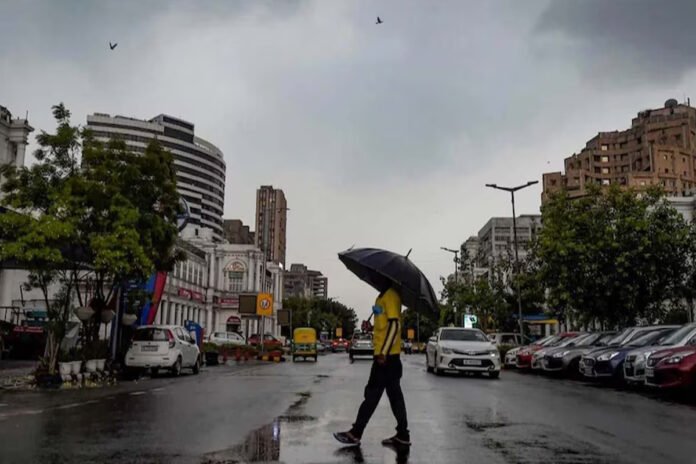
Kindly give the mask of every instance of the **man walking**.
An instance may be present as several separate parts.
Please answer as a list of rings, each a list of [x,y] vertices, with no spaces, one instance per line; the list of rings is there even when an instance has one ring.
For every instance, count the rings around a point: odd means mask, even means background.
[[[379,295],[373,308],[374,320],[374,333],[373,337],[374,351],[374,359],[369,379],[364,391],[364,400],[359,409],[356,420],[351,429],[346,432],[335,433],[334,436],[339,442],[350,445],[356,445],[360,444],[363,433],[385,390],[389,399],[392,411],[397,421],[396,435],[381,442],[385,445],[399,445],[406,446],[410,445],[410,436],[408,428],[405,402],[400,385],[400,380],[402,376],[402,365],[400,360],[401,344],[401,299],[398,292],[393,288],[388,288]]]

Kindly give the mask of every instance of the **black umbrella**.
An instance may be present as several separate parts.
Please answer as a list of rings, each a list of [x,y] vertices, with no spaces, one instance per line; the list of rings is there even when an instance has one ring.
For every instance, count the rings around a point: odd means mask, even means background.
[[[399,293],[403,304],[409,308],[422,313],[439,314],[438,300],[434,291],[426,277],[408,257],[385,250],[372,248],[349,249],[339,254],[339,258],[350,271],[379,291],[383,291],[393,286]]]

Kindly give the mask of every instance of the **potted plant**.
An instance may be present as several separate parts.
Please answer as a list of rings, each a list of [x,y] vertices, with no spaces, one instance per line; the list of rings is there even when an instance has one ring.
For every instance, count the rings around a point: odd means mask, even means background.
[[[101,372],[105,371],[106,360],[109,358],[109,345],[108,340],[100,340],[97,345],[95,352],[95,356],[97,363],[97,371]]]
[[[68,353],[68,357],[71,368],[71,374],[76,376],[80,374],[82,366],[82,353],[76,348],[71,348]]]
[[[65,351],[60,351],[58,359],[59,373],[63,381],[70,381],[71,379],[72,364],[69,353]]]
[[[204,342],[202,348],[204,353],[205,363],[206,365],[211,366],[219,365],[219,361],[220,351],[217,345],[208,342]]]

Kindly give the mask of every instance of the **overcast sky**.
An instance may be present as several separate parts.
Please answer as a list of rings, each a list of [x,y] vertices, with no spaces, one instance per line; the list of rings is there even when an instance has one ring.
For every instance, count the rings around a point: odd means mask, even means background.
[[[531,1],[294,1],[198,2],[132,1],[96,2],[24,0],[0,2],[0,104],[21,116],[28,110],[31,124],[38,129],[53,129],[49,107],[62,100],[73,112],[74,121],[84,124],[86,115],[98,111],[147,119],[164,112],[195,123],[197,135],[222,148],[227,164],[225,216],[253,223],[256,187],[266,183],[284,189],[291,209],[288,219],[288,264],[299,261],[328,275],[330,295],[356,308],[360,316],[368,315],[375,293],[351,275],[336,258],[336,253],[353,245],[382,247],[410,254],[439,292],[439,277],[453,271],[452,256],[439,250],[440,246],[456,247],[469,236],[476,234],[489,217],[510,215],[509,197],[483,187],[485,183],[514,184],[541,179],[542,172],[560,170],[563,158],[578,150],[600,130],[625,129],[639,110],[662,105],[666,98],[692,96],[696,60],[695,33],[696,1],[639,0]],[[538,213],[541,188],[531,188],[518,195],[519,213]],[[110,52],[108,41],[120,44]],[[374,25],[377,14],[385,23]]]

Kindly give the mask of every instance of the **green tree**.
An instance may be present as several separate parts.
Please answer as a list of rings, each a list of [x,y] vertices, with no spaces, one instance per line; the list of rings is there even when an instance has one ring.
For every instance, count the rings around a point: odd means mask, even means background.
[[[112,141],[105,144],[94,140],[89,132],[70,124],[70,113],[62,104],[52,107],[57,126],[55,134],[43,132],[36,138],[40,148],[35,152],[37,163],[29,167],[4,166],[1,173],[4,178],[2,204],[11,211],[0,216],[0,259],[19,262],[31,272],[27,285],[42,291],[48,315],[46,352],[42,364],[49,373],[54,373],[60,344],[65,334],[65,326],[75,305],[91,306],[96,314],[86,323],[87,345],[96,341],[102,312],[121,284],[129,280],[144,280],[156,270],[170,270],[178,256],[174,248],[177,232],[175,223],[179,205],[172,155],[155,142],[150,144],[143,154],[130,152],[122,141]]]
[[[549,304],[561,318],[568,316],[579,325],[597,323],[609,327],[631,325],[638,319],[649,321],[660,321],[665,315],[669,301],[679,298],[684,275],[688,272],[688,253],[689,228],[680,214],[671,207],[659,190],[652,189],[641,194],[613,186],[608,189],[591,188],[586,197],[571,200],[565,192],[552,196],[542,209],[543,226],[533,246],[534,255],[538,260],[540,276],[548,291]]]
[[[336,300],[332,299],[304,298],[296,297],[291,297],[284,301],[283,308],[292,310],[292,324],[293,328],[302,327],[313,327],[317,332],[326,331],[333,333],[336,328],[342,328],[344,338],[352,337],[354,331],[358,320],[355,311]]]

